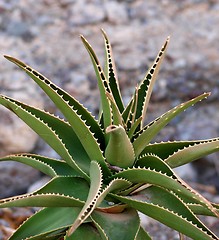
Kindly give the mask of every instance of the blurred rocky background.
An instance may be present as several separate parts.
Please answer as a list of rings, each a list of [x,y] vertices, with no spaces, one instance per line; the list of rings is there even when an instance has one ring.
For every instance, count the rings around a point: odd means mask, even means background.
[[[219,136],[219,25],[219,1],[215,0],[146,0],[110,0],[22,0],[0,0],[0,92],[33,105],[57,113],[55,108],[31,79],[15,66],[4,59],[3,54],[11,55],[25,62],[42,73],[54,82],[69,92],[95,114],[97,114],[99,98],[94,71],[88,55],[80,40],[79,35],[84,35],[95,49],[102,64],[104,59],[103,40],[99,29],[104,28],[110,38],[114,53],[120,84],[126,104],[137,82],[141,80],[168,35],[172,36],[171,41],[152,96],[147,120],[148,122],[172,107],[201,93],[211,91],[212,93],[208,100],[201,102],[178,117],[162,131],[156,140],[186,140],[210,138]],[[22,152],[33,152],[57,157],[55,153],[47,146],[24,124],[15,115],[0,107],[0,155]],[[0,198],[20,193],[26,192],[29,186],[34,183],[42,177],[37,171],[19,164],[9,162],[0,164]],[[190,181],[208,185],[214,189],[212,195],[217,194],[219,186],[219,167],[218,154],[214,154],[185,169],[179,169],[180,175]]]

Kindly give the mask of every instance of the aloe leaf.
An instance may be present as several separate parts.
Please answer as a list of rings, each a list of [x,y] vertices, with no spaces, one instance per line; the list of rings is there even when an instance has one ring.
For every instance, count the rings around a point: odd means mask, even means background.
[[[178,195],[184,202],[193,203],[193,202],[197,204],[198,203],[197,201],[204,207],[202,208],[206,208],[206,211],[210,211],[213,216],[219,215],[218,214],[216,210],[212,205],[212,204],[196,191],[193,189],[188,185],[174,173],[167,163],[166,163],[156,155],[146,155],[141,157],[140,157],[136,163],[136,167],[137,166],[154,169],[158,172],[160,171],[171,177],[180,183],[189,191],[194,195],[193,198],[185,196],[184,194],[178,193]],[[136,192],[138,192],[138,189],[136,189]]]
[[[143,116],[141,125],[143,124],[145,116],[149,101],[152,91],[157,75],[159,71],[160,67],[162,61],[169,42],[169,37],[168,37],[165,43],[162,47],[156,58],[154,62],[146,74],[144,78],[140,84],[137,91],[138,91],[137,108],[136,112],[135,119],[139,119],[138,118]],[[124,117],[126,117],[131,109],[130,104],[131,106],[134,97],[133,97],[124,111]]]
[[[65,116],[64,112],[66,112],[66,105],[62,102],[69,103],[67,104],[67,108],[71,107],[71,110],[69,110],[69,115],[71,111],[76,110],[83,120],[86,121],[86,125],[90,126],[91,132],[95,133],[95,137],[99,139],[100,144],[104,138],[104,137],[103,133],[94,117],[90,112],[72,96],[70,95],[61,88],[54,84],[48,79],[44,76],[21,61],[17,59],[10,56],[5,55],[4,57],[10,61],[15,64],[23,70],[42,88],[61,111]],[[58,98],[61,98],[62,100],[58,100]],[[54,91],[51,91],[52,88]],[[55,90],[56,94],[54,94]]]
[[[113,97],[110,93],[106,92],[106,94],[111,104],[112,114],[112,123],[115,125],[120,125],[124,127],[125,128],[123,119],[121,113],[120,113],[118,108]]]
[[[213,205],[216,210],[217,208],[218,213],[219,211],[219,203],[212,203],[212,205]]]
[[[147,240],[152,240],[152,239],[148,233],[141,227],[140,226],[136,239],[134,240],[144,240],[142,239]]]
[[[118,80],[116,74],[115,64],[112,52],[112,50],[110,42],[104,30],[102,28],[101,30],[105,41],[105,52],[106,56],[105,67],[105,74],[108,80],[110,88],[116,103],[121,114],[123,112],[124,108],[124,107],[119,86]]]
[[[170,210],[185,218],[189,221],[190,221],[199,228],[202,229],[210,235],[214,234],[199,220],[185,203],[178,197],[172,193],[167,190],[166,189],[155,186],[151,186],[151,187],[145,189],[130,197],[133,199],[150,203],[161,206]]]
[[[177,178],[174,173],[169,166],[165,163],[164,163],[162,159],[155,155],[144,155],[139,157],[135,164],[136,167],[146,168],[149,169],[153,169],[157,171],[157,172],[161,171],[163,173],[176,179],[178,179]]]
[[[0,103],[13,112],[20,118],[30,127],[43,139],[72,167],[77,171],[82,174],[88,179],[87,175],[84,171],[86,167],[90,162],[90,160],[79,140],[70,126],[65,122],[54,116],[30,106],[24,104],[11,98],[0,95]],[[78,164],[74,160],[71,156],[74,156]],[[83,170],[78,166],[79,163],[83,168]],[[80,160],[83,158],[84,162]]]
[[[63,195],[73,197],[82,201],[86,201],[88,194],[89,190],[89,186],[88,182],[84,179],[80,177],[75,177],[59,176],[52,179],[46,184],[42,187],[36,191],[32,193],[33,195],[38,194],[44,194],[51,193]],[[83,189],[83,191],[80,190]]]
[[[105,188],[98,197],[96,204],[96,207],[100,207],[99,206],[105,198],[107,195],[107,194],[111,192],[116,193],[122,191],[122,190],[127,188],[131,186],[132,184],[131,182],[124,179],[113,179]]]
[[[50,207],[59,207],[66,206],[70,207],[78,206],[82,206],[86,200],[88,194],[89,188],[87,181],[82,178],[76,177],[55,177],[46,184],[41,188],[37,190],[32,193],[4,199],[0,200],[0,207],[17,206],[27,206]],[[80,190],[83,189],[83,191]]]
[[[199,215],[203,215],[215,217],[215,214],[207,208],[204,206],[200,204],[192,203],[187,203],[187,205],[191,210],[194,214]],[[219,210],[217,210],[218,212],[218,216],[219,214]],[[216,208],[215,205],[214,207]]]
[[[137,120],[135,119],[136,115],[138,100],[138,87],[136,87],[135,93],[131,102],[130,110],[126,119],[127,130],[129,130],[132,126]],[[138,125],[140,125],[143,118],[143,116],[139,117],[141,118],[140,124]],[[124,113],[123,116],[124,118]]]
[[[76,176],[80,176],[79,172],[76,171],[65,162],[62,160],[45,157],[39,155],[31,154],[20,154],[18,155],[11,155],[4,157],[0,158],[0,161],[14,161],[22,163],[30,166],[34,168],[51,177],[59,176],[62,175],[67,176],[65,175]]]
[[[169,36],[166,40],[166,41],[159,52],[155,60],[141,83],[139,87],[138,94],[138,103],[137,107],[136,114],[135,118],[137,119],[142,116],[143,116],[142,123],[143,125],[143,123],[147,109],[150,98],[154,84],[156,80],[160,67],[161,64],[169,42],[170,37]]]
[[[205,98],[206,98],[211,94],[209,93],[205,93],[203,94],[190,100],[175,107],[156,119],[147,125],[140,131],[134,137],[133,148],[134,146],[136,156],[138,156],[163,127],[167,125],[170,121],[180,113],[185,110],[189,107],[200,101]]]
[[[214,139],[203,141],[199,143],[195,143],[194,145],[186,147],[175,152],[167,158],[164,161],[171,167],[177,167],[193,161],[203,157],[209,154],[219,151],[219,138],[215,138],[217,139]]]
[[[203,225],[203,229],[198,226],[190,220],[187,219],[176,212],[172,211],[165,207],[158,205],[159,204],[150,203],[143,201],[136,200],[129,197],[124,197],[114,194],[112,194],[115,198],[123,202],[123,203],[127,203],[130,207],[134,208],[143,213],[176,230],[195,240],[207,240],[218,239],[218,237],[212,233]]]
[[[136,90],[133,97],[134,98],[131,98],[128,104],[122,113],[122,114],[124,121],[125,123],[126,121],[126,125],[130,120],[130,117],[132,113],[132,109],[134,108],[132,108],[134,103],[134,99],[136,95]]]
[[[94,224],[87,223],[83,223],[85,224],[81,224],[71,236],[66,236],[65,239],[66,240],[85,239],[88,240],[103,240],[97,229],[92,225]]]
[[[98,223],[110,240],[116,240],[120,239],[133,240],[137,234],[140,226],[140,219],[136,210],[132,208],[127,208],[129,209],[125,209],[122,213],[106,213],[98,211],[94,211],[91,216],[91,217],[94,221]]]
[[[208,201],[194,190],[189,187],[181,180],[180,180],[174,176],[169,176],[165,173],[163,173],[160,171],[158,172],[149,168],[148,169],[144,168],[140,168],[136,169],[135,168],[131,169],[127,169],[112,176],[115,178],[124,178],[132,182],[133,183],[151,184],[165,188],[171,191],[172,191],[183,199],[185,198],[192,201],[205,206],[206,207],[210,210],[217,215],[215,208],[211,205],[212,204]]]
[[[95,225],[96,229],[97,229],[101,237],[101,240],[109,240],[109,239],[106,234],[103,228],[95,221],[93,221],[95,220],[90,217],[92,220],[93,225]]]
[[[16,59],[9,56],[4,56],[9,60],[14,63],[26,72],[45,92],[51,99],[60,110],[66,118],[86,151],[90,159],[94,159],[100,163],[103,169],[105,175],[111,174],[110,173],[105,163],[102,152],[100,148],[104,149],[104,146],[100,146],[100,144],[104,143],[103,138],[104,140],[103,132],[99,127],[97,122],[93,119],[90,113],[88,113],[86,109],[81,105],[73,98],[64,91],[42,75],[22,62]],[[98,134],[94,135],[96,131]]]
[[[108,82],[102,69],[99,62],[97,57],[91,46],[83,36],[81,36],[82,41],[89,54],[96,73],[98,84],[99,89],[100,93],[103,115],[104,129],[110,125],[111,125],[112,121],[112,119],[109,100],[108,99],[106,95],[106,92],[112,93],[111,92]]]
[[[86,202],[83,207],[77,218],[71,227],[68,233],[68,237],[69,236],[86,220],[90,215],[96,206],[97,200],[101,190],[102,184],[102,173],[101,169],[99,165],[96,161],[92,161],[90,165],[90,188],[88,196]]]
[[[178,151],[179,150],[201,143],[203,143],[210,140],[215,140],[216,138],[214,139],[204,140],[200,140],[182,141],[175,141],[161,142],[149,143],[144,149],[141,154],[154,154],[158,156],[162,159],[166,159],[171,155]]]
[[[142,120],[142,117],[141,117],[137,119],[132,125],[128,131],[128,133],[127,133],[129,138],[132,139],[133,136],[135,132],[139,126]]]
[[[55,235],[56,237],[58,232],[59,233],[64,236],[66,228],[67,228],[73,223],[81,209],[82,208],[76,207],[57,207],[59,208],[54,207],[52,208],[45,208],[36,213],[23,223],[13,234],[9,239],[10,240],[18,240],[25,239],[38,240],[47,239],[46,237],[50,235],[50,236]]]
[[[20,195],[16,197],[13,197],[0,200],[0,208],[11,207],[66,207],[82,207],[84,204],[84,202],[78,199],[71,197],[63,195],[51,193],[48,193],[44,194],[30,194]]]
[[[111,164],[111,165],[116,166],[123,168],[131,167],[133,164],[135,160],[135,156],[133,147],[131,142],[127,135],[125,129],[120,125],[118,126],[114,125],[110,125],[106,130],[106,134],[109,135],[109,141],[107,146],[105,152],[106,161]]]

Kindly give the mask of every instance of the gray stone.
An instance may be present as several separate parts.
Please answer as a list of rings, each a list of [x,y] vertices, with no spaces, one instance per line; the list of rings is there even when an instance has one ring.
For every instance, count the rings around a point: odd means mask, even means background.
[[[0,198],[7,197],[17,194],[21,194],[26,192],[29,185],[36,181],[39,177],[39,172],[36,170],[26,165],[15,162],[7,161],[9,162],[1,162],[0,167]]]
[[[105,16],[105,12],[103,8],[98,4],[95,4],[87,3],[85,8],[83,1],[78,2],[74,4],[71,8],[71,13],[70,24],[72,24],[74,26],[90,24],[96,24],[104,20]]]
[[[118,24],[123,24],[128,22],[128,12],[126,8],[126,6],[127,5],[123,4],[113,1],[106,1],[105,6],[107,21],[108,19],[109,23]]]
[[[38,139],[37,134],[32,130],[21,120],[13,113],[7,109],[0,105],[0,142],[1,146],[0,153],[1,156],[6,155],[11,153],[30,152],[34,147]],[[39,108],[44,108],[44,102],[34,84],[29,81],[25,80],[26,77],[24,73],[20,71],[12,71],[5,74],[0,74],[1,94],[6,95]]]

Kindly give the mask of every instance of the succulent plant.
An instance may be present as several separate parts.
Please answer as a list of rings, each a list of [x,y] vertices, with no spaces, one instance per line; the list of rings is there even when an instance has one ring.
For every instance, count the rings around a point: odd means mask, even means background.
[[[10,56],[4,56],[10,61],[14,63],[28,74],[50,98],[61,112],[65,119],[28,105],[6,96],[0,95],[0,103],[13,112],[35,131],[38,135],[58,153],[61,159],[55,159],[35,154],[19,154],[2,157],[0,161],[16,161],[33,167],[51,177],[50,181],[42,187],[34,192],[0,200],[0,208],[29,206],[40,207],[40,210],[23,223],[11,236],[9,240],[34,239],[88,239],[116,240],[121,239],[132,240],[151,239],[149,233],[141,225],[138,211],[154,219],[179,232],[180,238],[185,235],[193,239],[204,240],[219,239],[215,234],[204,225],[196,215],[219,216],[219,205],[209,201],[188,185],[174,172],[173,168],[186,164],[206,155],[219,150],[219,138],[193,141],[173,141],[154,143],[152,141],[162,128],[166,126],[173,118],[194,104],[208,97],[210,93],[205,93],[175,107],[148,124],[144,126],[144,120],[153,86],[169,42],[168,37],[144,78],[135,89],[133,96],[128,104],[124,106],[119,87],[110,43],[106,33],[102,31],[105,44],[105,66],[103,70],[94,51],[85,38],[81,36],[82,41],[89,54],[95,70],[100,94],[101,104],[98,120],[81,104],[72,96],[54,84],[41,74],[24,63]]]

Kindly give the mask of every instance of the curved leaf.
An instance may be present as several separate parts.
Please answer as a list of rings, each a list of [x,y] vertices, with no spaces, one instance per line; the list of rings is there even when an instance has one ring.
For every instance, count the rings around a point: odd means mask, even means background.
[[[217,139],[214,139],[203,141],[199,143],[197,143],[192,146],[191,145],[182,149],[181,149],[174,153],[164,160],[166,163],[172,167],[177,167],[193,161],[203,157],[209,154],[219,151],[219,138],[215,138]]]
[[[135,117],[136,121],[139,117],[142,117],[142,120],[141,125],[142,125],[144,120],[149,101],[152,91],[156,78],[160,68],[161,63],[163,59],[167,46],[169,42],[169,37],[168,37],[165,43],[162,47],[155,60],[151,67],[146,74],[144,78],[140,84],[137,90],[138,92],[137,97],[138,95],[137,102],[137,107]],[[133,97],[123,113],[123,115],[125,119],[126,120],[130,110],[131,110],[131,105],[134,100],[134,97]]]
[[[91,219],[98,223],[110,240],[116,240],[120,239],[129,240],[133,240],[137,234],[140,226],[140,219],[136,210],[132,208],[127,208],[129,209],[125,209],[122,213],[106,213],[98,211],[94,211],[91,215]]]
[[[103,115],[104,129],[105,129],[110,125],[112,124],[112,118],[111,114],[110,105],[109,101],[106,95],[106,92],[112,93],[111,92],[108,82],[102,69],[99,62],[97,57],[91,46],[83,36],[81,36],[81,39],[90,56],[92,63],[94,67],[95,72],[97,77],[98,85],[100,93],[102,107]]]
[[[158,172],[154,170],[143,168],[137,168],[139,169],[132,168],[134,169],[123,170],[123,171],[118,173],[113,176],[115,178],[124,178],[132,182],[133,183],[146,183],[156,185],[172,191],[183,199],[185,198],[192,201],[205,206],[217,215],[215,208],[211,205],[212,204],[208,201],[202,196],[195,191],[188,187],[187,186],[184,182],[180,181],[173,176],[168,176],[166,173]]]
[[[119,86],[119,85],[116,74],[115,63],[113,57],[111,45],[109,40],[104,30],[102,28],[101,30],[105,41],[105,52],[106,56],[105,67],[105,74],[108,80],[111,91],[115,100],[117,106],[120,111],[121,114],[124,109],[124,107],[120,91]]]
[[[163,188],[155,186],[151,186],[141,191],[136,194],[131,196],[130,198],[140,201],[151,203],[158,205],[176,213],[191,222],[199,228],[211,235],[213,234],[193,213],[185,203],[178,197],[169,191]]]
[[[144,240],[142,239],[147,240],[152,240],[152,239],[146,231],[141,227],[140,226],[136,239],[134,240]]]
[[[201,140],[181,141],[173,141],[161,142],[149,143],[144,149],[141,154],[154,154],[158,156],[162,159],[166,159],[171,155],[180,150],[196,144],[203,143],[210,140],[215,140],[213,139]]]
[[[209,96],[211,94],[209,93],[205,93],[203,94],[190,100],[175,107],[156,119],[147,125],[140,131],[134,136],[133,148],[134,146],[136,156],[139,156],[141,153],[149,143],[163,127],[167,125],[170,121],[180,113],[196,103]]]
[[[9,239],[10,240],[17,240],[26,239],[37,240],[48,239],[45,237],[55,235],[56,237],[58,233],[59,233],[64,236],[66,228],[68,228],[73,222],[77,217],[78,213],[80,212],[81,208],[75,207],[57,207],[59,208],[54,207],[52,208],[45,208],[36,213],[32,216],[19,227],[13,234]]]
[[[214,214],[207,208],[202,205],[194,203],[187,203],[187,205],[191,210],[193,212],[197,215],[203,215],[215,217],[215,214]],[[219,216],[219,210],[217,210],[218,214]],[[215,207],[213,203],[212,205]]]
[[[33,154],[21,154],[17,155],[9,155],[5,157],[0,158],[0,161],[14,161],[22,163],[30,166],[34,168],[51,177],[59,176],[61,175],[68,176],[66,175],[75,176],[80,176],[80,174],[71,167],[65,162],[63,160],[55,159]]]
[[[9,56],[5,56],[8,60],[14,63],[23,70],[39,85],[55,104],[60,110],[66,118],[81,142],[90,159],[94,159],[100,163],[103,169],[105,175],[109,175],[110,173],[105,163],[101,148],[104,149],[104,146],[99,145],[104,143],[104,137],[101,129],[96,121],[91,119],[93,118],[82,105],[81,105],[73,98],[60,88],[54,84],[44,76],[21,61]],[[96,131],[98,134],[94,135]],[[92,128],[94,125],[94,129]]]
[[[132,184],[131,182],[124,179],[113,179],[105,188],[98,197],[96,204],[96,207],[100,207],[99,206],[105,198],[106,197],[108,193],[112,192],[115,193],[127,188],[131,186]],[[107,206],[104,206],[104,209],[106,209],[105,207]],[[101,205],[100,208],[98,209],[101,209]]]
[[[83,223],[85,224],[81,224],[71,236],[66,236],[65,239],[66,240],[84,239],[89,240],[103,240],[97,229],[92,225],[94,224],[87,223]]]
[[[79,140],[75,134],[67,123],[54,116],[30,106],[24,104],[18,101],[11,98],[0,95],[0,103],[13,112],[20,118],[30,127],[43,139],[72,167],[77,171],[82,174],[88,179],[87,175],[76,163],[72,157],[74,156],[77,160],[77,163],[81,164],[85,169],[86,164],[83,164],[82,159],[89,164],[90,160],[85,151]]]
[[[101,169],[99,165],[96,161],[92,161],[90,167],[90,177],[91,181],[90,184],[90,188],[88,196],[86,202],[83,207],[77,218],[73,224],[68,232],[68,236],[70,236],[90,215],[94,209],[96,205],[98,197],[100,194],[101,189],[102,185],[102,174]]]
[[[136,167],[139,167],[144,168],[144,167],[148,169],[154,169],[158,172],[161,171],[163,173],[176,179],[178,178],[174,173],[170,167],[166,164],[165,165],[164,161],[157,156],[155,155],[144,155],[139,157],[135,164]]]
[[[121,113],[120,113],[118,108],[113,97],[110,93],[106,92],[106,94],[110,102],[110,106],[112,110],[112,124],[115,125],[120,125],[124,127],[125,128],[123,119]]]
[[[218,237],[212,233],[210,231],[206,232],[206,228],[204,229],[200,228],[193,223],[177,213],[164,207],[157,205],[158,204],[149,203],[133,199],[129,197],[124,197],[114,194],[112,194],[115,198],[123,202],[123,203],[127,203],[130,207],[134,208],[143,213],[176,230],[195,240],[210,240],[214,239],[218,240]]]
[[[32,193],[28,194],[21,195],[0,200],[0,208],[5,207],[36,206],[37,207],[79,207],[83,206],[87,198],[89,187],[88,183],[83,178],[73,177],[55,177],[46,184],[43,187]],[[80,190],[83,189],[83,191]]]

